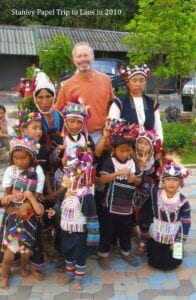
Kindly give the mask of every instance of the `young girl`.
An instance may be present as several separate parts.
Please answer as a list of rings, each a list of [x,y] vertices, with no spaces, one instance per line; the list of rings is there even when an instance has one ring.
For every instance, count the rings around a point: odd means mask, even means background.
[[[5,118],[6,110],[4,106],[2,105],[0,105],[0,146],[2,147],[6,147],[7,150],[9,150],[9,144],[11,137],[11,136],[15,136],[15,133],[12,127],[9,126],[7,120]]]
[[[13,261],[15,253],[19,252],[21,256],[20,271],[22,276],[27,276],[26,268],[29,258],[29,256],[33,248],[35,241],[35,237],[37,224],[37,220],[36,216],[41,216],[43,213],[43,207],[37,202],[36,197],[32,194],[37,191],[38,181],[38,173],[34,167],[34,163],[36,152],[36,146],[33,140],[21,138],[22,139],[16,138],[11,141],[11,158],[13,162],[13,165],[7,168],[3,179],[4,187],[6,181],[9,186],[12,181],[12,185],[7,190],[7,194],[1,201],[1,205],[6,209],[8,214],[4,223],[4,226],[1,233],[3,237],[2,240],[2,248],[5,252],[4,253],[2,265],[2,273],[0,285],[1,288],[6,288],[8,283],[9,276],[11,265]],[[8,184],[7,179],[10,183]]]
[[[112,121],[111,128],[111,142],[113,153],[105,161],[103,164],[99,179],[100,183],[105,184],[105,193],[103,204],[104,207],[100,221],[100,225],[105,229],[101,229],[100,244],[98,254],[100,266],[105,269],[110,269],[111,265],[108,259],[110,249],[113,237],[116,236],[119,240],[122,258],[133,266],[138,266],[139,263],[135,257],[130,254],[131,246],[131,237],[133,208],[132,204],[136,186],[140,183],[140,178],[138,178],[139,171],[133,159],[134,153],[130,133],[130,129],[124,121]]]
[[[182,248],[183,244],[187,239],[191,223],[191,210],[189,202],[183,194],[179,190],[183,183],[183,179],[188,176],[188,172],[174,163],[169,164],[171,165],[165,165],[160,170],[162,187],[153,184],[151,192],[153,216],[153,222],[150,228],[150,238],[147,249],[148,258],[148,262],[150,266],[163,270],[171,270],[179,266],[182,262],[183,257]]]
[[[45,180],[45,176],[43,171],[41,167],[40,166],[36,166],[36,155],[38,150],[37,149],[39,146],[36,142],[28,137],[22,137],[20,136],[15,138],[10,142],[11,152],[10,150],[11,160],[11,164],[6,170],[3,177],[2,182],[2,187],[5,191],[5,195],[11,193],[13,186],[13,184],[18,175],[23,171],[28,169],[29,167],[34,166],[36,171],[38,180],[36,188],[35,195],[37,197],[41,194],[43,193],[43,189]]]
[[[159,138],[156,134],[154,130],[146,130],[143,126],[137,125],[133,125],[131,131],[135,138],[135,147],[136,157],[139,165],[142,172],[142,183],[138,186],[135,194],[133,206],[134,206],[134,218],[136,225],[140,224],[139,229],[139,234],[140,234],[138,247],[136,249],[136,253],[139,255],[143,255],[146,249],[145,245],[147,240],[149,236],[148,231],[152,220],[151,207],[150,193],[150,189],[153,183],[158,183],[159,180],[157,174],[156,176],[156,171],[160,164],[159,158],[161,158],[163,151],[161,140]],[[141,215],[141,209],[143,206],[142,213]]]
[[[37,112],[19,111],[18,116],[17,125],[14,127],[18,129],[20,134],[24,137],[28,137],[32,139],[36,142],[40,141],[42,134],[41,114]],[[43,215],[38,223],[36,235],[36,239],[33,251],[30,257],[31,268],[31,272],[33,276],[39,280],[44,280],[45,276],[41,271],[44,267],[44,252],[42,242],[42,226],[41,224],[44,217]],[[49,159],[46,147],[44,145],[40,144],[39,148],[36,155],[36,161],[42,168],[46,176],[46,180],[45,185],[49,184],[49,180],[47,174],[48,167],[49,163]],[[43,206],[45,206],[46,202],[43,202]]]

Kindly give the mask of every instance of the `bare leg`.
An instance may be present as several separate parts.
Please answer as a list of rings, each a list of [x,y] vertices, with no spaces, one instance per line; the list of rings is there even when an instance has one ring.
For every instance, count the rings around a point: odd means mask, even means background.
[[[24,277],[28,276],[30,273],[26,268],[29,261],[29,254],[23,253],[22,255],[21,253],[20,264],[19,268],[21,276]]]
[[[14,259],[14,254],[11,250],[7,248],[5,251],[3,258],[2,264],[2,268],[0,280],[0,288],[3,289],[8,288],[8,281],[10,273],[12,263]]]

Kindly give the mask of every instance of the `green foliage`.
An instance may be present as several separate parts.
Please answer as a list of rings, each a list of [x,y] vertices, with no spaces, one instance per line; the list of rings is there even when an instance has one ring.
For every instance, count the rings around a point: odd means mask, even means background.
[[[176,151],[181,153],[186,150],[187,151],[192,151],[193,146],[192,142],[195,138],[195,132],[196,128],[195,124],[179,123],[163,123],[164,141],[164,147],[167,152],[171,150],[172,149]]]
[[[24,100],[23,100],[19,103],[18,103],[17,107],[19,111],[23,111],[26,110],[32,112],[37,110],[37,109],[34,103],[33,96],[31,96],[29,97]]]
[[[118,97],[125,95],[127,91],[125,90],[127,89],[119,88],[116,92],[115,90],[115,95]]]
[[[46,44],[41,46],[39,53],[39,61],[41,69],[54,81],[56,81],[59,83],[61,75],[67,70],[72,69],[73,65],[72,58],[72,46],[71,42],[69,38],[61,34],[57,34],[52,40],[46,42]]]
[[[126,27],[129,33],[124,41],[130,46],[129,55],[131,65],[145,63],[151,64],[155,67],[153,75],[159,78],[167,78],[170,76],[185,76],[191,72],[195,58],[195,37],[194,32],[195,23],[194,0],[139,0],[139,11]]]
[[[26,68],[26,77],[30,79],[31,80],[33,80],[34,73],[35,69],[35,65],[33,65],[31,66]]]
[[[196,160],[196,149],[193,149],[193,151],[190,151],[185,149],[182,154],[181,156],[182,160],[182,163],[185,164],[195,164]]]

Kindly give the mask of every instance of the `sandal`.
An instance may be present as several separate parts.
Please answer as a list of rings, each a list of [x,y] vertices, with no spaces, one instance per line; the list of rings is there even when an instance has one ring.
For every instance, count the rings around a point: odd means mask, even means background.
[[[134,267],[138,267],[140,265],[139,261],[136,257],[131,255],[132,254],[127,255],[123,255],[122,253],[122,257],[130,266]]]
[[[106,257],[100,257],[99,255],[98,260],[99,264],[102,269],[105,270],[111,270],[112,268],[112,266],[108,258]]]

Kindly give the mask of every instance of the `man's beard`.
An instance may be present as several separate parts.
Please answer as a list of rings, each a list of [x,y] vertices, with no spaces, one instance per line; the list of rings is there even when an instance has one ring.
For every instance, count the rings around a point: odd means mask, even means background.
[[[82,72],[90,71],[92,69],[92,65],[90,64],[83,66],[78,66],[78,70]]]

